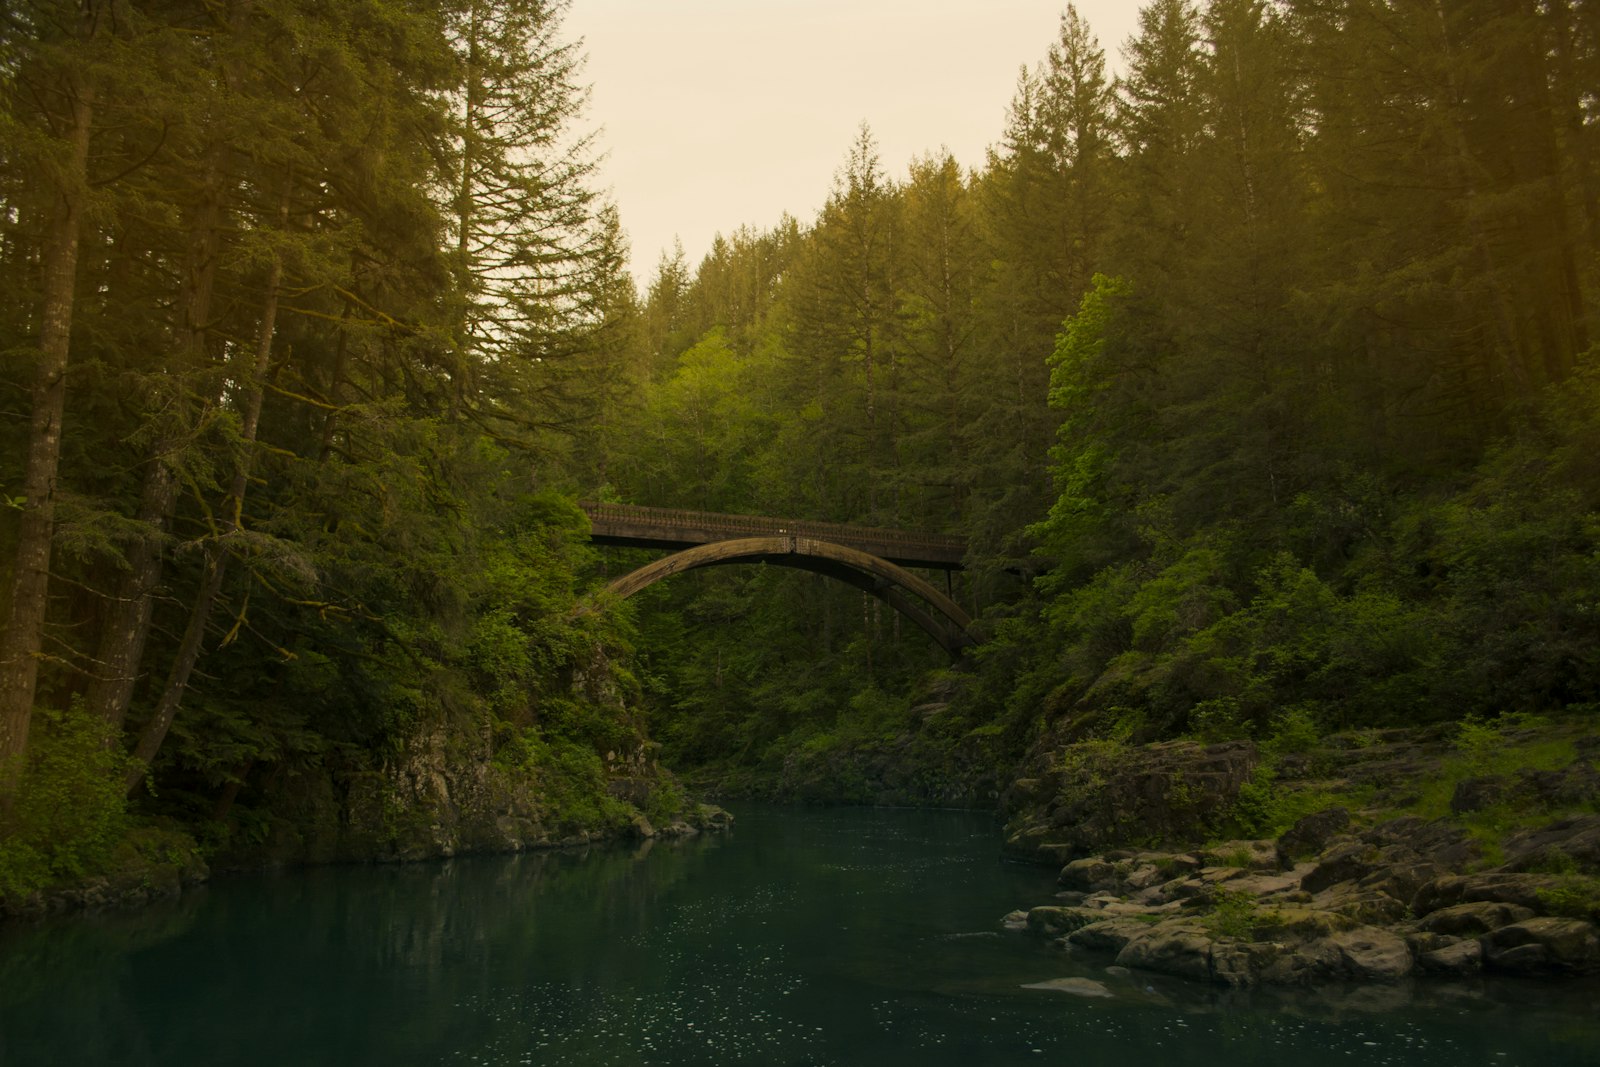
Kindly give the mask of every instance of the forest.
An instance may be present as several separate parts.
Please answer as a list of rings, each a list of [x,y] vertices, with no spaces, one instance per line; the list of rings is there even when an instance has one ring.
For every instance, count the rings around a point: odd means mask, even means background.
[[[426,736],[533,784],[552,826],[627,829],[632,806],[669,817],[689,789],[820,801],[906,800],[990,804],[1041,736],[1223,739],[1554,711],[1593,716],[1600,700],[1600,383],[1590,342],[1600,290],[1600,5],[1570,0],[1151,0],[1129,42],[1101,42],[1072,6],[1024,67],[985,164],[971,171],[944,153],[886,163],[863,124],[817,217],[721,235],[698,265],[669,254],[639,286],[625,271],[625,221],[597,190],[582,108],[582,44],[562,36],[562,1],[21,0],[0,13],[0,558],[5,561],[0,669],[0,896],[80,877],[175,833],[209,856],[245,851],[272,835],[285,781],[320,773],[339,783],[392,776]],[[957,663],[872,597],[810,573],[725,567],[663,582],[623,605],[594,604],[594,590],[644,557],[589,545],[581,498],[959,533],[971,546],[957,589],[981,643]],[[625,763],[663,775],[648,802],[610,789]]]

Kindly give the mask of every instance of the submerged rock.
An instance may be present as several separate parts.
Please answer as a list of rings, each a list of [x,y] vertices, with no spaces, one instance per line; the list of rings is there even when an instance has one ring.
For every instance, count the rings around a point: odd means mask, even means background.
[[[1103,983],[1096,980],[1082,977],[1070,977],[1023,985],[1022,988],[1059,992],[1086,998],[1109,998],[1114,996],[1111,990]]]

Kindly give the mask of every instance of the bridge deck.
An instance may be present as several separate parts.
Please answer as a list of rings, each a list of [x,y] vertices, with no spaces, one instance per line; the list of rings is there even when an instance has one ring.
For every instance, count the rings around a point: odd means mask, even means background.
[[[680,549],[737,538],[793,535],[826,541],[871,554],[901,566],[954,570],[961,569],[966,550],[966,540],[954,536],[850,525],[626,505],[584,502],[579,505],[591,519],[594,543],[617,546]]]

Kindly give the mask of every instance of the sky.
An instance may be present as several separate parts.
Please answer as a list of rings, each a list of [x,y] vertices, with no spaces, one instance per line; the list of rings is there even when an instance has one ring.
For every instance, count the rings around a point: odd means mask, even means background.
[[[1055,39],[1067,0],[573,0],[563,27],[566,39],[582,38],[591,93],[586,123],[603,154],[598,183],[617,205],[632,248],[631,270],[641,290],[650,283],[662,253],[680,239],[690,268],[697,266],[717,233],[730,234],[743,225],[768,230],[786,212],[808,225],[821,207],[863,121],[878,142],[881,164],[891,177],[903,179],[913,158],[947,149],[967,168],[982,166],[987,148],[1000,138],[1021,67],[1037,65]],[[1076,7],[1098,37],[1113,71],[1120,66],[1120,45],[1135,31],[1138,5],[1130,0],[1078,0]]]

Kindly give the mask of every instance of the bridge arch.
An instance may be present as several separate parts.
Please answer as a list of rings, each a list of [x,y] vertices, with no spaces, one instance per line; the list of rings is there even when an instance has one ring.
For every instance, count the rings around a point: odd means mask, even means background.
[[[968,632],[972,619],[958,604],[925,580],[895,564],[867,552],[815,538],[785,535],[720,540],[685,549],[650,563],[612,581],[606,589],[622,600],[666,577],[702,567],[763,562],[811,571],[842,580],[883,600],[926,632],[953,657],[975,642]]]

